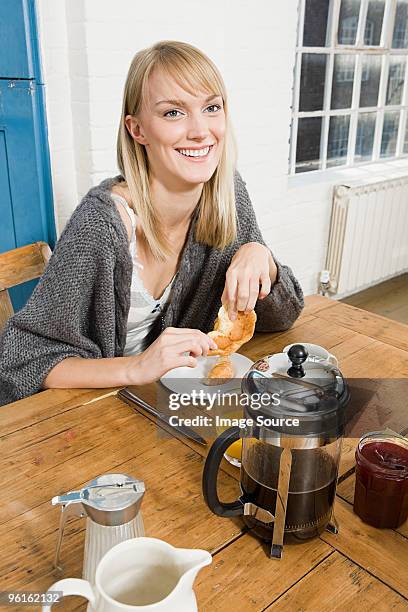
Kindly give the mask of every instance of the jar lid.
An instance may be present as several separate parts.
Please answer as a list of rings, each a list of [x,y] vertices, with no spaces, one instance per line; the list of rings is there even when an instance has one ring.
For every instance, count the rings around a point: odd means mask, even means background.
[[[387,479],[394,480],[408,480],[408,440],[404,437],[396,433],[387,431],[369,432],[362,437],[359,442],[356,451],[356,456],[361,464],[362,463],[373,472]]]

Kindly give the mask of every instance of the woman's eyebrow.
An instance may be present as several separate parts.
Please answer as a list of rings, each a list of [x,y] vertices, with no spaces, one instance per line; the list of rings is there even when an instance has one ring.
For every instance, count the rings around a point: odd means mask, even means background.
[[[168,99],[166,100],[161,100],[157,102],[156,102],[155,106],[157,106],[161,104],[169,104],[179,106],[186,106],[186,104],[184,101],[176,99]],[[222,97],[217,94],[212,94],[206,98],[205,103],[207,103],[211,101],[216,98],[220,97]]]

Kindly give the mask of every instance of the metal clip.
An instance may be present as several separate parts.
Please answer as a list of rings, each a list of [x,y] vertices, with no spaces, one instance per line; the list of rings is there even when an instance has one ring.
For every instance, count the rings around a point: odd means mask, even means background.
[[[252,503],[248,502],[244,504],[244,516],[251,516],[256,519],[266,524],[274,522],[275,518],[272,513]]]

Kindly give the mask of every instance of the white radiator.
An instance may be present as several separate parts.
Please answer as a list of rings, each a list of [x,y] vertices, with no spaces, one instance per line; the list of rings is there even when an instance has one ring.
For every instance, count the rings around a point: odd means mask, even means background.
[[[408,270],[408,176],[357,186],[343,185],[335,187],[326,262],[326,268],[330,274],[330,283],[329,292],[339,297],[345,297],[377,283],[402,273]]]

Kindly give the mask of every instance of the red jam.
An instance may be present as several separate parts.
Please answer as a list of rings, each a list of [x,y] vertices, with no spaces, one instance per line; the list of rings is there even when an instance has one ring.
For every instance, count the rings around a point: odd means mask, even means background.
[[[360,440],[356,452],[356,481],[354,503],[354,511],[365,522],[376,527],[387,528],[396,528],[406,521],[408,517],[408,440],[401,437],[374,432],[365,436]]]

